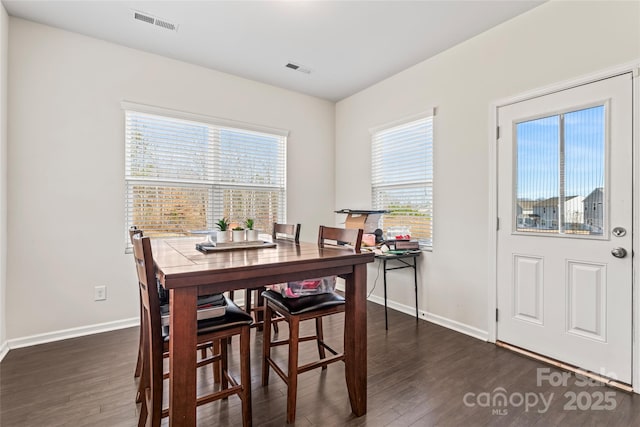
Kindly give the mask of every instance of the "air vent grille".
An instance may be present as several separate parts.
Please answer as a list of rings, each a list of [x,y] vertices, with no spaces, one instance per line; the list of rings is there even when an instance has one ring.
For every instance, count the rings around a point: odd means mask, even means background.
[[[152,17],[142,14],[138,12],[134,12],[134,19],[135,19],[152,24],[154,24],[155,19]]]
[[[301,72],[305,74],[309,74],[311,73],[311,69],[305,66],[291,62],[290,62],[285,65],[286,68],[289,68],[296,71]]]
[[[166,29],[177,32],[178,29],[178,25],[170,22],[164,19],[156,17],[150,14],[133,10],[133,19],[143,22],[160,27]]]
[[[155,25],[174,31],[176,30],[176,26],[173,24],[156,18]]]

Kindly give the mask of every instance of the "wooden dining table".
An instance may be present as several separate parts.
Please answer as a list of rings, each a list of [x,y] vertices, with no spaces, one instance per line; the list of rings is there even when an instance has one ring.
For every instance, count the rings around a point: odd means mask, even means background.
[[[275,247],[240,249],[202,253],[195,246],[203,237],[152,239],[152,248],[159,281],[170,293],[169,398],[169,410],[170,426],[196,426],[196,351],[196,296],[337,274],[345,280],[345,323],[344,334],[345,376],[352,412],[357,416],[365,415],[367,408],[367,365],[366,264],[374,261],[374,254],[369,252],[357,253],[347,248],[319,248],[317,244],[282,240],[275,240]]]

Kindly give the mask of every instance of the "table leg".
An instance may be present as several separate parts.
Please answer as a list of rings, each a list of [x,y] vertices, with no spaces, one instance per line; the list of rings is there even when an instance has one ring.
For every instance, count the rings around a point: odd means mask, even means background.
[[[197,288],[191,288],[170,289],[170,342],[169,346],[170,358],[169,364],[170,368],[169,399],[169,422],[171,426],[196,426],[196,371],[197,317],[196,313],[197,295]]]
[[[345,295],[345,323],[344,342],[345,364],[345,375],[352,411],[357,417],[366,414],[367,404],[367,323],[366,300],[366,264],[356,264],[353,273],[346,278]]]
[[[387,261],[385,258],[383,261],[383,273],[384,295],[385,317],[385,330],[388,330],[387,306]]]

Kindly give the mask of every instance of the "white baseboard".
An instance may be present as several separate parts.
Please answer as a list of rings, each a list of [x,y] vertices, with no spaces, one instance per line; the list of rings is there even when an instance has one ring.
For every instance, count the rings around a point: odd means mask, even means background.
[[[9,351],[9,347],[7,341],[4,341],[0,346],[0,362],[2,361],[8,352]]]
[[[34,335],[26,337],[8,340],[0,345],[0,361],[4,358],[10,349],[20,348],[88,335],[131,327],[139,326],[139,317],[93,325]],[[476,328],[438,315],[419,310],[419,318],[456,331],[484,341],[488,341],[488,332]],[[388,300],[387,304],[389,308],[413,316],[415,315],[415,307],[401,304]],[[380,305],[384,305],[384,299],[378,296],[372,295],[369,300]],[[238,303],[242,303],[239,298]]]
[[[450,319],[421,310],[418,310],[419,318],[447,328],[484,341],[488,341],[488,332],[479,329],[454,320]],[[404,305],[387,299],[387,304],[388,308],[407,314],[411,316],[415,316],[415,306]],[[373,295],[368,298],[368,300],[380,305],[384,305],[384,298]]]
[[[83,336],[132,327],[139,325],[139,317],[81,327],[40,334],[14,339],[8,340],[6,344],[7,350],[25,347],[68,339]],[[1,350],[0,355],[2,355]]]
[[[126,319],[98,324],[40,334],[14,339],[6,341],[0,345],[0,362],[6,355],[10,349],[15,349],[73,338],[137,326],[139,325],[139,317]],[[238,298],[234,301],[239,305],[243,305],[244,298]]]
[[[448,328],[480,340],[487,342],[489,341],[489,336],[488,332],[460,322],[437,315],[430,313],[425,312],[424,315],[426,320],[438,325]]]

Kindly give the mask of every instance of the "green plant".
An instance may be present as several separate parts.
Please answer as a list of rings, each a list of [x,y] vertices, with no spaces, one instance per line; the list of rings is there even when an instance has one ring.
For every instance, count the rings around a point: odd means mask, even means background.
[[[235,227],[231,230],[236,231],[244,231],[244,228],[240,226],[236,226],[238,227]]]
[[[246,219],[245,224],[246,229],[251,230],[253,230],[254,224],[254,219]]]
[[[220,231],[227,231],[229,224],[229,219],[225,218],[222,218],[216,222],[216,224]]]

